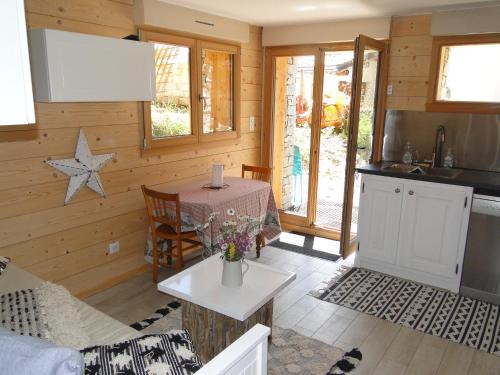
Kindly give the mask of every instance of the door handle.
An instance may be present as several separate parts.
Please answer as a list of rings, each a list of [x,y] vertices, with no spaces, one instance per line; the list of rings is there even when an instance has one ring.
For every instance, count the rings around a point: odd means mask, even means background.
[[[396,188],[395,190],[395,194],[396,192],[397,194],[400,193],[400,189],[398,188]]]
[[[414,191],[412,190],[411,190],[407,193],[410,195],[414,195]]]

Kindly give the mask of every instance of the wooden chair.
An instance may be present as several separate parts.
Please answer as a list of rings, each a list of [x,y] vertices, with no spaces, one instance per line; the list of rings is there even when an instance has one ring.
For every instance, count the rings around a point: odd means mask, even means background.
[[[259,180],[270,183],[271,173],[271,168],[265,167],[247,165],[243,164],[242,167],[242,178],[245,178],[245,172],[251,172],[251,178],[255,180]]]
[[[242,164],[242,178],[245,178],[245,172],[251,172],[251,178],[255,180],[259,180],[270,183],[271,173],[271,168],[257,166],[253,166]],[[258,259],[260,256],[260,252],[261,248],[266,246],[265,238],[263,234],[259,233],[256,238],[256,254]]]
[[[143,185],[141,186],[146,204],[147,212],[152,235],[153,257],[153,282],[158,283],[158,266],[174,268],[178,272],[182,270],[183,264],[183,252],[194,248],[201,245],[201,242],[195,239],[197,235],[196,231],[182,231],[179,194],[172,194],[159,192],[148,189]],[[158,238],[169,240],[173,242],[167,254],[167,262],[159,262]],[[167,213],[172,211],[175,207],[175,218],[171,218]],[[191,244],[183,249],[183,242]],[[174,258],[174,264],[172,267],[172,258]],[[173,241],[176,241],[174,246]]]

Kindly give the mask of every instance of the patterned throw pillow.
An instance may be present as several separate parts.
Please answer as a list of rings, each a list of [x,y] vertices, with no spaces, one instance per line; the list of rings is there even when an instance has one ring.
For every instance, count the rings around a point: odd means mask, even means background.
[[[10,258],[6,257],[0,256],[0,275],[2,274],[7,267],[7,266],[10,262]]]
[[[75,301],[67,289],[61,286],[48,282],[44,282],[35,289],[18,290],[0,296],[0,326],[18,334],[36,337],[44,339],[57,345],[79,349],[87,347],[91,341],[84,328],[78,311],[75,305]]]
[[[18,334],[36,337],[44,339],[48,338],[48,331],[41,318],[40,309],[34,291],[30,289],[11,292],[0,296],[0,326]]]
[[[202,363],[194,349],[189,332],[185,330],[173,330],[165,334],[147,335],[134,339],[110,345],[95,346],[80,350],[84,357],[86,375],[167,375],[186,375],[193,374],[202,367]]]

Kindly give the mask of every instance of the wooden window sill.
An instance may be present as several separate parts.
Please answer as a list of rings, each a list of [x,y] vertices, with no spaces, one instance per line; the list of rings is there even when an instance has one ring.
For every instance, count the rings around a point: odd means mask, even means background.
[[[188,145],[192,145],[197,143],[197,137],[194,135],[185,135],[187,136],[170,137],[160,138],[152,140],[150,146],[147,148],[154,149],[169,147],[172,147]]]
[[[230,138],[214,140],[203,142],[197,142],[189,144],[157,144],[150,148],[146,149],[140,149],[141,157],[146,157],[163,155],[187,152],[191,151],[198,155],[202,149],[203,150],[210,149],[219,147],[220,148],[227,148],[228,145],[236,144],[240,144],[241,140],[241,137],[235,135],[234,137]]]

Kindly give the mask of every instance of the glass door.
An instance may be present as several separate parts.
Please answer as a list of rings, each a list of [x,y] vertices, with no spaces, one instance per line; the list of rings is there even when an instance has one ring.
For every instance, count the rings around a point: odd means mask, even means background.
[[[380,137],[378,133],[382,131],[382,126],[375,127],[377,123],[381,123],[379,116],[383,115],[379,88],[381,77],[382,58],[386,47],[385,43],[362,35],[356,39],[350,107],[347,153],[345,173],[345,179],[341,237],[341,250],[344,258],[353,252],[357,237],[357,230],[359,199],[361,188],[360,176],[355,169],[367,165],[373,160],[374,150],[380,149]]]
[[[314,225],[330,231],[339,237],[342,225],[342,211],[344,199],[345,174],[347,151],[350,105],[352,86],[352,72],[354,56],[354,50],[352,45],[348,45],[343,48],[337,47],[332,50],[322,50],[322,57],[323,64],[322,71],[322,96],[319,136],[318,181]]]
[[[263,162],[272,167],[272,185],[284,228],[339,241],[347,256],[357,232],[357,215],[359,196],[359,178],[355,173],[355,167],[371,162],[373,153],[378,154],[378,137],[373,135],[382,128],[383,113],[375,110],[383,104],[379,102],[379,77],[386,44],[360,35],[356,43],[338,43],[323,45],[288,47],[272,47],[266,53],[266,71],[264,123],[267,128],[263,134]]]
[[[314,124],[317,116],[315,112],[316,68],[317,57],[314,51],[310,53],[299,53],[303,51],[286,50],[282,52],[277,51],[273,59],[273,113],[272,120],[273,138],[272,143],[273,189],[278,207],[291,223],[298,226],[308,226],[310,222],[310,203],[311,149]]]

